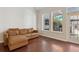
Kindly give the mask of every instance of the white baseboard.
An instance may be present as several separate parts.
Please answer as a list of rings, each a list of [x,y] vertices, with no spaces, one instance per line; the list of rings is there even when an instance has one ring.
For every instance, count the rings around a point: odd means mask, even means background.
[[[58,40],[67,42],[67,40],[59,39],[61,38],[56,38],[49,36],[40,34],[40,35],[51,38]]]
[[[55,38],[55,39],[67,42],[76,43],[74,44],[79,44],[79,42],[77,41],[65,40],[63,40]],[[52,38],[54,37],[50,37],[45,35],[39,34],[46,37]]]

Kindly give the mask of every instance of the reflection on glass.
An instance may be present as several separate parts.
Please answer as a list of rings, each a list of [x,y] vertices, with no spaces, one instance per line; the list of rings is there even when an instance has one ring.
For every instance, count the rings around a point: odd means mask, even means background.
[[[61,14],[57,15],[54,16],[53,25],[53,30],[56,31],[61,31],[62,33],[62,25],[63,15]]]
[[[44,19],[44,30],[49,30],[49,16],[45,16]]]
[[[71,37],[73,37],[75,39],[79,39],[79,20],[77,19],[71,19],[70,24],[71,22],[70,31]]]

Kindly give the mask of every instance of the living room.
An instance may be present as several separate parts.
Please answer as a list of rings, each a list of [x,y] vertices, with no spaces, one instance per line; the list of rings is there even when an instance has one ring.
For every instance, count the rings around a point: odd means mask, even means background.
[[[16,51],[17,53],[17,51],[21,52],[21,51],[25,52],[29,51],[29,52],[33,51],[31,52],[47,52],[45,51],[49,52],[56,51],[54,52],[59,51],[59,52],[62,51],[79,51],[79,45],[78,47],[79,41],[78,43],[79,35],[78,37],[79,33],[79,30],[76,30],[79,28],[78,23],[79,25],[79,22],[78,21],[74,23],[72,23],[73,20],[71,19],[79,19],[79,8],[74,7],[70,8],[66,7],[0,7],[0,47],[1,45],[0,49],[1,53],[3,51],[7,52],[12,51],[10,52]],[[24,45],[16,44],[15,46],[15,42],[12,47],[11,45],[10,47],[9,43],[9,40],[8,42],[6,47],[4,41],[6,40],[4,40],[5,36],[8,36],[5,33],[10,31],[7,31],[12,29],[14,31],[14,30],[13,29],[18,29],[16,28],[20,29],[17,31],[21,31],[22,29],[22,34],[18,34],[21,35],[27,33],[27,35],[28,37],[23,36],[25,37],[26,40],[28,40],[28,44],[26,43],[27,44],[21,43]],[[19,37],[13,39],[13,36],[12,39],[18,42],[20,41],[20,39],[16,39],[21,37],[22,36],[17,36]],[[30,30],[34,32],[30,32],[32,33],[30,34],[26,32],[31,31],[28,29],[32,29]],[[31,39],[27,39],[29,36],[30,35],[31,35]],[[9,32],[8,34],[9,38],[7,39],[10,40],[11,40],[9,35]],[[15,35],[15,34],[13,31],[13,34],[10,34],[11,35]],[[77,28],[77,29],[73,29],[74,27]],[[25,38],[22,37],[21,41],[23,39]],[[13,41],[10,42],[10,43],[12,42],[13,44]],[[74,24],[75,26],[72,25]],[[72,28],[69,27],[71,26]],[[71,29],[71,34],[70,32]],[[12,31],[10,32],[12,33]],[[61,21],[58,21],[59,20]],[[75,39],[72,39],[73,38]]]
[[[79,27],[79,0],[0,0],[0,59],[76,59],[74,58],[79,59]]]

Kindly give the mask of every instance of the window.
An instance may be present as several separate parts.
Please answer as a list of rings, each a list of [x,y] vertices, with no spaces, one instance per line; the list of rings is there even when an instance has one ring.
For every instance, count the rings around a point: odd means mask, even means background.
[[[63,30],[63,26],[62,22],[64,19],[64,17],[61,11],[61,13],[57,12],[59,13],[54,13],[53,20],[53,31],[55,31],[62,32]]]
[[[63,15],[59,14],[61,15],[58,15],[54,16],[53,25],[53,30],[56,31],[61,31],[62,33],[62,25]]]
[[[44,14],[42,18],[42,28],[43,30],[47,30],[47,32],[50,28],[50,22],[49,24],[50,19],[50,15],[48,14]]]
[[[63,30],[63,22],[64,18],[63,13],[61,10],[57,10],[59,11],[55,13],[51,12],[51,15],[50,13],[46,14],[48,13],[42,15],[42,30],[50,31],[48,30],[52,29],[50,30],[53,31],[62,32]],[[51,16],[51,17],[50,18],[50,16]]]

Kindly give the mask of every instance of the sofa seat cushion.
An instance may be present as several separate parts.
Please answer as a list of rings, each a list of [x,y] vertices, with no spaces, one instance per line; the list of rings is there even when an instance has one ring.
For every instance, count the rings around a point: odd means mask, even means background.
[[[39,36],[39,34],[37,33],[32,33],[31,39],[32,38],[40,37]]]
[[[16,36],[10,36],[9,39],[9,44],[14,44],[19,43],[25,41],[29,40],[27,39],[29,38],[23,35],[18,35]]]
[[[31,33],[27,33],[29,34],[25,34],[26,37],[31,37]]]
[[[31,35],[33,36],[34,35],[40,35],[37,33],[32,33]]]

